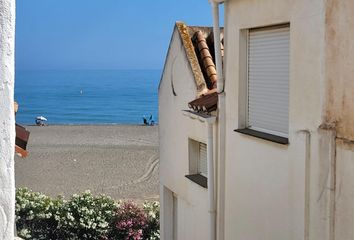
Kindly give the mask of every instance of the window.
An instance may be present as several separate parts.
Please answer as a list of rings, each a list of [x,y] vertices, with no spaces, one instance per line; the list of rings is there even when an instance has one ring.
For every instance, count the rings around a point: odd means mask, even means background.
[[[281,143],[288,143],[289,113],[289,55],[290,31],[289,24],[285,26],[278,26],[265,28],[251,29],[248,31],[247,44],[247,87],[247,93],[245,102],[247,106],[245,109],[245,121],[246,129],[240,129],[236,131],[271,140]]]
[[[204,143],[190,139],[189,140],[189,173],[186,177],[196,183],[202,186],[203,187],[207,188],[207,177],[208,173],[207,158],[207,145]]]
[[[207,177],[207,148],[206,144],[202,143],[199,143],[199,153],[198,162],[197,173],[202,175],[206,177]]]

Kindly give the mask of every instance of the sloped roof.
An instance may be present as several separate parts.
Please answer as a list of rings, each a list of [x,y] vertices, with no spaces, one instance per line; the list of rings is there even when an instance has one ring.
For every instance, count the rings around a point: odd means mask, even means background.
[[[184,48],[193,73],[197,88],[198,92],[198,96],[205,94],[211,89],[216,88],[217,82],[217,77],[215,63],[214,59],[215,57],[214,44],[214,40],[213,36],[212,27],[192,26],[188,26],[182,22],[177,22],[176,27],[181,37]],[[221,31],[221,39],[223,39],[223,31]],[[223,53],[223,44],[220,42],[222,51]]]
[[[180,35],[185,51],[188,60],[192,71],[197,88],[198,94],[199,95],[206,92],[207,90],[206,83],[204,79],[203,75],[195,50],[190,33],[191,33],[193,27],[188,27],[182,22],[176,22],[176,27]]]
[[[178,33],[181,39],[183,47],[193,75],[197,90],[197,94],[196,99],[190,99],[193,100],[189,103],[189,107],[194,111],[209,113],[216,110],[217,106],[217,99],[218,99],[216,91],[217,83],[217,70],[215,64],[215,56],[213,31],[212,27],[194,26],[188,26],[182,22],[176,22],[175,29]],[[221,30],[221,43],[222,56],[223,54],[223,30]]]
[[[201,112],[209,114],[217,109],[218,95],[216,91],[217,83],[217,70],[215,64],[215,58],[214,39],[212,29],[212,27],[187,26],[183,23],[179,22],[176,25],[181,36],[186,53],[192,69],[197,86],[198,94],[195,99],[188,103],[188,107],[194,111]],[[223,31],[221,31],[221,42],[222,58],[223,56]]]

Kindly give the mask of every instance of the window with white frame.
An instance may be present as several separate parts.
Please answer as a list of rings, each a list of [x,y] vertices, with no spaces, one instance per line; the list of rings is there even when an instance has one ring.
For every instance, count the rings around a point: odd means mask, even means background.
[[[189,173],[185,176],[189,179],[203,187],[207,188],[207,177],[208,173],[207,154],[207,144],[206,144],[202,142],[191,139],[189,139]]]
[[[289,119],[289,73],[290,29],[289,25],[283,25],[274,27],[251,29],[248,32],[247,47],[247,87],[246,127],[253,130],[286,138],[288,137]]]

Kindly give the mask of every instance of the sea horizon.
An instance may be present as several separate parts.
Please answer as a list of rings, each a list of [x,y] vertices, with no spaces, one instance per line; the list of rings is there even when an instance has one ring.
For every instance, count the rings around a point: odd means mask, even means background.
[[[17,70],[15,80],[15,101],[18,101],[20,107],[16,117],[17,122],[24,125],[35,125],[35,117],[42,116],[48,119],[47,125],[143,125],[143,117],[149,119],[151,115],[153,122],[158,123],[158,109],[157,98],[158,86],[161,75],[161,70],[151,69],[84,69],[56,70],[52,69],[32,70]]]

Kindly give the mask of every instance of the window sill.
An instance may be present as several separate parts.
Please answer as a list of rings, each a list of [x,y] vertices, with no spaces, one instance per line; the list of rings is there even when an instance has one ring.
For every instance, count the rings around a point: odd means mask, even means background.
[[[247,128],[243,128],[245,129],[237,129],[233,131],[241,133],[247,135],[248,135],[266,140],[281,144],[285,145],[289,144],[288,138],[282,137],[267,133],[254,130]]]
[[[190,175],[186,175],[185,177],[197,184],[204,188],[207,188],[207,178],[199,174],[192,174]]]

